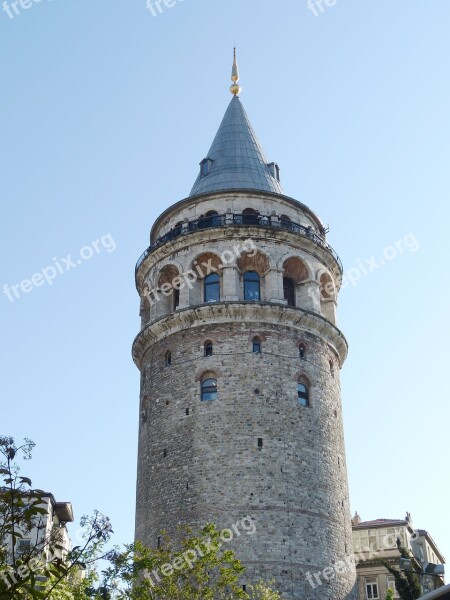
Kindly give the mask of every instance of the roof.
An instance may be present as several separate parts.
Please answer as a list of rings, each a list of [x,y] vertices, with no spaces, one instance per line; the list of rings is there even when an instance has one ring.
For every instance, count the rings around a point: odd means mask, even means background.
[[[450,585],[445,585],[447,586],[442,587],[427,594],[421,597],[421,600],[433,600],[437,599],[442,600],[450,600]]]
[[[404,519],[400,520],[396,519],[375,519],[377,520],[366,521],[353,525],[354,528],[380,527],[383,526],[383,527],[393,525],[393,526],[398,525],[406,525],[407,521]]]
[[[199,173],[191,191],[190,196],[231,189],[236,190],[248,189],[264,191],[282,194],[283,192],[275,170],[270,168],[266,157],[241,102],[237,96],[233,96],[224,116],[221,124],[205,160],[209,159],[207,173]]]

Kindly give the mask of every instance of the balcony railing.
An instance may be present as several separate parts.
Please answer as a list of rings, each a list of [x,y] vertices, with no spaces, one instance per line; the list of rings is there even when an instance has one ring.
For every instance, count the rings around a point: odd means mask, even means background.
[[[273,229],[283,229],[300,235],[309,239],[330,253],[338,264],[342,271],[342,264],[340,258],[330,245],[328,244],[323,236],[314,231],[312,227],[307,227],[293,221],[272,216],[259,214],[251,215],[229,213],[222,215],[212,215],[186,222],[181,225],[177,226],[156,240],[141,256],[137,262],[136,267],[136,272],[147,257],[156,249],[166,243],[187,234],[201,230],[213,228],[218,228],[232,226],[254,226]]]

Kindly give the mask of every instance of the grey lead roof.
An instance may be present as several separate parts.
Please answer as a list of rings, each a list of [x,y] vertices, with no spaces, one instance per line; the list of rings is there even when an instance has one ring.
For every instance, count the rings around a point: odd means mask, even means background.
[[[262,148],[253,129],[246,113],[238,97],[234,96],[229,105],[206,158],[211,160],[209,171],[206,175],[199,174],[189,196],[232,189],[252,189],[283,194],[281,184],[272,173]]]

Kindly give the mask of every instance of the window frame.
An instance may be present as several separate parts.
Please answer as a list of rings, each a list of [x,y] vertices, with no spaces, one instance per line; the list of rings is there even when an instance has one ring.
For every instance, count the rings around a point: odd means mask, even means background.
[[[379,596],[380,589],[378,579],[377,577],[366,577],[365,580],[365,598],[368,600],[380,600],[380,594]],[[376,595],[372,595],[374,594],[374,586],[376,589]],[[369,596],[369,586],[371,586],[371,591]]]
[[[292,307],[296,307],[296,285],[293,279],[287,276],[283,276],[283,296],[286,301],[288,306]],[[289,288],[286,286],[287,282],[289,282]]]
[[[249,270],[244,273],[243,279],[244,289],[244,301],[253,302],[261,302],[261,277],[257,271]],[[249,297],[254,295],[256,293],[251,289],[249,289],[249,286],[253,288],[257,284],[257,298]],[[255,278],[251,279],[252,276],[255,276]]]
[[[202,402],[212,402],[217,400],[218,394],[218,390],[217,379],[213,377],[209,377],[202,380],[200,386],[200,398]],[[208,382],[216,382],[213,384],[207,386]],[[214,396],[212,397],[205,397],[207,396]]]
[[[221,283],[220,276],[216,273],[211,273],[205,277],[203,283],[203,298],[205,303],[211,303],[220,302],[221,296],[221,288],[220,290]],[[216,297],[212,299],[208,299],[208,291],[215,288],[216,293],[215,295]]]
[[[262,339],[257,336],[255,336],[252,341],[252,352],[255,354],[262,354]]]
[[[213,355],[213,346],[214,348],[213,342],[209,341],[206,341],[204,345],[204,355],[205,357],[209,357]]]
[[[310,402],[310,386],[303,381],[297,381],[297,399],[300,406],[306,407],[310,407],[311,403]],[[299,390],[302,386],[305,390]]]

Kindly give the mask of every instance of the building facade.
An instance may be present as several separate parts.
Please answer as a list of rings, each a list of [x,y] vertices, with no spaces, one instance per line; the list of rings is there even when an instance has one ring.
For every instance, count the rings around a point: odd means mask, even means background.
[[[419,577],[423,592],[426,593],[442,586],[444,582],[443,577],[432,575],[430,565],[445,565],[445,559],[433,539],[427,531],[420,529],[414,529],[410,513],[403,520],[389,519],[380,519],[362,522],[357,512],[352,520],[353,532],[353,544],[355,553],[358,583],[358,594],[359,600],[384,600],[388,589],[394,589],[394,598],[399,598],[395,585],[394,576],[379,562],[381,558],[389,563],[398,570],[401,556],[397,544],[398,538],[403,547],[407,549],[415,565],[416,570],[422,573]]]
[[[304,204],[283,194],[278,164],[268,162],[238,96],[237,65],[233,65],[233,97],[208,154],[200,163],[200,172],[189,197],[169,207],[153,224],[149,247],[136,266],[136,284],[141,300],[141,329],[133,344],[133,358],[141,373],[139,445],[137,489],[136,539],[156,548],[163,530],[173,534],[180,523],[202,528],[209,521],[225,529],[249,516],[257,528],[253,535],[236,537],[232,546],[247,568],[242,584],[273,577],[287,600],[356,600],[355,569],[350,564],[338,574],[330,575],[334,565],[353,555],[339,375],[347,354],[347,342],[336,324],[336,304],[342,273],[340,260],[328,243],[322,221]]]

